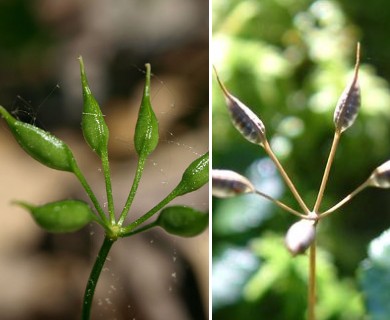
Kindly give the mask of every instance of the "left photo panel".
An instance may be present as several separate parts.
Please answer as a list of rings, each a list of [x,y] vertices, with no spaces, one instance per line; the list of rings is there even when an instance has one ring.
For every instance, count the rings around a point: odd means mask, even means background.
[[[0,235],[0,318],[14,320],[49,319],[209,320],[209,254],[210,250],[209,195],[209,1],[171,0],[160,2],[136,1],[113,3],[105,0],[56,2],[49,1],[5,0],[0,5],[0,216],[2,228]]]

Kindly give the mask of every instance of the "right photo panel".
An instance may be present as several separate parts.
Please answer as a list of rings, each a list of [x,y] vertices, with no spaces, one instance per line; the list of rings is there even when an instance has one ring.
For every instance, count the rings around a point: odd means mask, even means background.
[[[319,320],[348,319],[390,319],[390,137],[390,43],[388,39],[390,28],[390,3],[383,0],[367,2],[363,1],[301,0],[212,0],[212,46],[210,55],[212,66],[212,185],[213,204],[212,247],[212,318],[216,320],[271,319],[275,320],[298,319]]]

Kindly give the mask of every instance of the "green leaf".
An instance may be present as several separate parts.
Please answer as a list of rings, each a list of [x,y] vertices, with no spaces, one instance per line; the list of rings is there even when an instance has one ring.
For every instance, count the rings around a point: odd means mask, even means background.
[[[146,78],[143,96],[137,120],[134,139],[135,149],[138,155],[145,157],[154,151],[158,143],[159,138],[158,127],[158,122],[154,112],[151,105],[150,98],[150,85],[151,69],[150,64],[146,64]]]
[[[203,155],[191,163],[188,168],[184,172],[181,180],[173,192],[175,196],[179,196],[187,193],[192,192],[198,189],[204,185],[209,181],[209,154],[208,152]]]
[[[47,231],[55,233],[63,233],[76,231],[82,228],[92,221],[96,219],[90,207],[84,202],[76,200],[66,200],[49,203],[41,206],[36,206],[23,202],[15,202],[29,211],[32,215],[37,224]]]
[[[48,132],[30,124],[22,122],[17,120],[8,113],[4,107],[0,106],[0,114],[5,120],[17,142],[29,155],[39,162],[51,168],[59,170],[73,172],[76,165],[76,162],[70,148],[62,141]]]
[[[107,154],[107,149],[109,137],[109,131],[100,108],[89,87],[87,77],[86,77],[84,65],[82,57],[79,57],[80,65],[81,78],[83,97],[83,101],[82,128],[83,134],[85,139],[88,144],[101,158],[103,154]]]
[[[188,207],[180,206],[171,206],[173,207],[168,207],[162,210],[156,222],[156,224],[163,228],[168,233],[184,237],[192,237],[197,235],[203,232],[207,228],[208,222],[208,214]]]

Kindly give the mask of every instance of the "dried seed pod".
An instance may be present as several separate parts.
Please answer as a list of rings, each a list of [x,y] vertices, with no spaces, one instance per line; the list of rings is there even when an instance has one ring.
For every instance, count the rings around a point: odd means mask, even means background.
[[[367,184],[374,187],[383,188],[390,188],[390,160],[387,161],[380,166],[375,169],[369,178],[367,182]]]
[[[293,256],[304,253],[310,246],[314,240],[316,231],[314,226],[315,222],[312,220],[302,219],[291,226],[286,233],[285,242],[287,248]]]
[[[256,144],[263,146],[266,141],[266,137],[265,128],[263,123],[254,112],[253,112],[245,105],[238,99],[228,92],[226,88],[220,80],[215,68],[214,69],[216,74],[217,80],[224,94],[225,98],[231,117],[233,124],[240,133],[249,141]]]
[[[233,171],[229,170],[218,170],[214,169],[212,172],[212,192],[213,196],[221,198],[227,198],[246,193],[251,193],[255,191],[255,188],[249,180],[243,176]]]
[[[357,116],[360,106],[361,99],[360,94],[360,90],[358,82],[358,71],[360,63],[360,45],[358,42],[357,46],[356,61],[354,73],[354,76],[351,82],[344,90],[338,101],[334,114],[334,121],[337,131],[342,132],[349,128],[354,122]]]

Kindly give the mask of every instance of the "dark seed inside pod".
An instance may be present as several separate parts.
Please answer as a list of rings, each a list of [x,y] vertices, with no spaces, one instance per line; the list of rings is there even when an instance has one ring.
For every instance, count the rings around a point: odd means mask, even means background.
[[[337,107],[335,112],[334,119],[336,126],[342,132],[349,128],[352,125],[356,118],[360,107],[361,100],[360,93],[360,89],[358,83],[354,81],[348,89],[348,90],[343,93],[338,103],[338,107]]]
[[[368,184],[375,187],[382,188],[390,188],[390,160],[389,160],[374,170],[370,177],[369,176]]]
[[[261,120],[247,107],[240,101],[236,98],[230,95],[230,96],[226,98],[227,104],[231,115],[232,121],[234,125],[241,134],[248,140],[253,143],[263,145],[265,138],[265,128]]]
[[[354,122],[357,116],[360,106],[361,101],[359,84],[358,83],[358,73],[360,62],[360,46],[359,42],[357,46],[356,57],[356,61],[354,73],[354,76],[351,82],[344,90],[337,104],[334,114],[334,121],[336,129],[340,132],[342,132],[349,128]]]
[[[217,80],[224,94],[225,98],[232,121],[237,130],[249,141],[259,145],[264,146],[266,139],[266,135],[265,128],[263,123],[254,112],[250,110],[247,106],[229,92],[220,80],[215,68],[214,69],[216,74]]]
[[[214,169],[212,172],[212,192],[213,196],[222,198],[233,197],[245,193],[251,193],[255,191],[254,187],[248,179],[237,173],[233,171],[229,170],[218,170]]]

